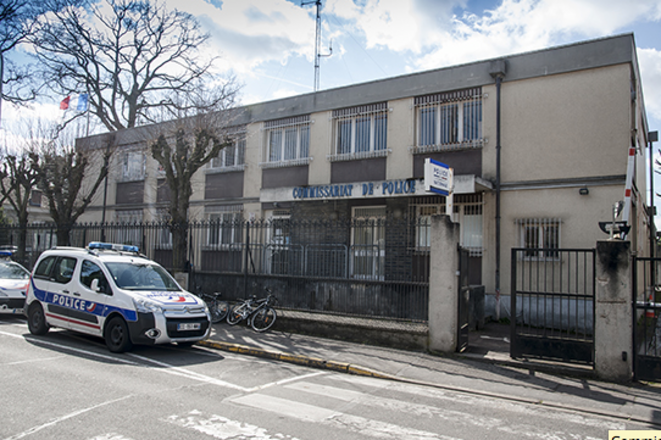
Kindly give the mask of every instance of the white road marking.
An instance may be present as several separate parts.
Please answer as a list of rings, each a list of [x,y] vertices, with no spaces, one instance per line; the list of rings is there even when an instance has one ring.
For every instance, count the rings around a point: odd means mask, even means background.
[[[205,375],[183,368],[175,366],[171,364],[142,356],[132,353],[126,353],[127,355],[140,360],[157,365],[162,368],[151,367],[159,371],[160,371],[170,374],[186,377],[190,379],[237,390],[247,392],[247,388]]]
[[[182,416],[173,415],[165,419],[169,422],[181,427],[191,429],[211,436],[218,439],[224,440],[234,438],[244,440],[299,440],[294,437],[282,434],[268,434],[267,430],[254,425],[228,419],[219,415],[203,416],[201,412],[192,410],[189,414]]]
[[[49,422],[29,429],[23,432],[7,438],[4,440],[17,440],[33,434],[46,428],[51,427],[61,422],[78,416],[85,413],[89,412],[107,405],[113,404],[132,397],[132,395],[129,395],[116,399],[108,401],[86,408],[71,413],[55,419]]]
[[[34,337],[14,334],[0,331],[0,335],[4,335],[26,340],[39,344],[58,348],[89,356],[117,362],[135,366],[145,366],[156,371],[189,379],[236,390],[243,392],[252,392],[270,387],[275,386],[310,377],[328,373],[322,372],[316,372],[286,379],[249,388],[234,384],[167,363],[132,353],[125,353],[125,355],[140,360],[141,362],[132,361],[123,357],[102,354],[40,339]]]
[[[104,434],[93,437],[87,440],[132,440],[131,438],[123,436],[124,435],[112,433],[107,433],[109,434]]]
[[[294,382],[312,377],[330,374],[322,371],[323,372],[315,372],[303,375],[293,377],[257,386],[248,390],[248,392],[253,392],[265,389],[270,387],[283,385],[289,383]]]
[[[487,411],[496,405],[501,410],[509,411],[521,415],[520,420],[535,420],[541,417],[551,420],[557,420],[563,426],[569,423],[596,428],[600,430],[626,430],[626,424],[608,419],[589,416],[570,411],[550,410],[525,404],[459,393],[455,393],[424,386],[392,382],[381,381],[370,378],[364,378],[341,375],[333,375],[327,377],[341,382],[354,384],[358,383],[379,389],[384,389],[448,402],[448,407],[452,408],[458,403],[475,408],[483,408]],[[418,415],[431,412],[422,405],[418,407],[411,403],[407,405],[397,400],[377,398],[370,394],[365,394],[364,397],[357,396],[355,391],[346,391],[346,397],[342,396],[345,390],[334,391],[312,384],[301,383],[286,386],[315,394],[330,395],[341,400],[345,400],[351,395],[362,404],[387,408],[395,408],[399,411],[408,411]],[[449,410],[443,411],[435,407],[429,407],[433,416],[441,418],[448,418],[479,426],[488,426],[506,432],[525,432],[534,437],[547,438],[544,433],[538,431],[535,425],[520,424],[516,427],[510,423],[499,419],[482,417],[478,419],[461,412]]]
[[[252,394],[232,399],[233,402],[250,407],[301,420],[329,426],[335,428],[347,429],[357,433],[383,439],[400,440],[457,440],[455,438],[393,424],[350,415],[341,412],[263,394]]]

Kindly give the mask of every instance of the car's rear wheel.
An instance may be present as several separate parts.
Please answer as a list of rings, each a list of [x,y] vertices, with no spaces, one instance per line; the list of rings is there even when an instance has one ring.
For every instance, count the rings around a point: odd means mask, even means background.
[[[128,327],[125,321],[120,316],[116,316],[111,318],[106,327],[105,332],[105,336],[104,338],[107,346],[111,352],[120,353],[130,350],[133,345],[131,341]]]
[[[43,335],[47,333],[49,329],[49,327],[45,319],[44,311],[40,303],[35,301],[30,306],[28,310],[28,327],[31,334],[38,335]]]

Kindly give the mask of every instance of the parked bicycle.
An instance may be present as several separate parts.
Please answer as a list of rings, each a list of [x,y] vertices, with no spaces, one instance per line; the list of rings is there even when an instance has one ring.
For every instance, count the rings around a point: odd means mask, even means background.
[[[213,294],[203,293],[198,293],[197,296],[201,298],[206,303],[209,310],[212,323],[216,323],[220,322],[225,319],[228,315],[230,308],[229,304],[227,301],[219,299],[221,294],[217,292]]]
[[[263,332],[271,328],[274,324],[277,318],[277,314],[274,306],[278,299],[272,294],[270,290],[266,288],[268,294],[266,298],[258,299],[254,296],[245,300],[233,307],[227,316],[227,322],[231,325],[235,325],[246,319],[248,324],[255,332]]]

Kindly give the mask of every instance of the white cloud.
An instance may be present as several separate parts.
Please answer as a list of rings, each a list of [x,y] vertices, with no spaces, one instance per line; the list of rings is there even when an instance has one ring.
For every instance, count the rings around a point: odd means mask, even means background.
[[[271,61],[285,62],[289,57],[303,55],[312,60],[314,52],[314,34],[315,30],[314,19],[310,14],[311,10],[283,0],[224,0],[220,9],[202,0],[179,0],[168,2],[169,7],[178,7],[196,16],[204,27],[210,34],[211,52],[221,57],[221,65],[224,70],[230,70],[244,75],[261,64]]]
[[[649,116],[659,122],[661,122],[661,51],[653,49],[642,49],[638,48],[637,50],[642,79],[642,83],[646,109]],[[652,131],[661,129],[661,127],[649,127]]]

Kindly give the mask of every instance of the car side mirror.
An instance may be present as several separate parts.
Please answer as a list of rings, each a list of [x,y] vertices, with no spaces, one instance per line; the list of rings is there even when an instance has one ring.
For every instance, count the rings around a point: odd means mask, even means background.
[[[108,295],[112,295],[112,293],[108,288],[107,282],[100,286],[100,280],[96,278],[92,280],[90,287],[94,292]]]

